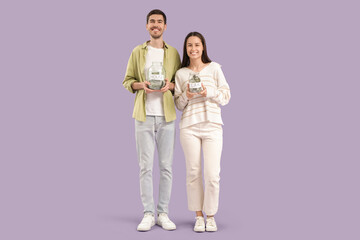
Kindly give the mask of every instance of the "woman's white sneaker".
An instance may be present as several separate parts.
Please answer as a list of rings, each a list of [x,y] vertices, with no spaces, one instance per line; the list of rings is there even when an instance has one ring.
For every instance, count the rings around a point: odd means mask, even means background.
[[[176,225],[171,221],[166,213],[160,213],[158,216],[157,221],[157,225],[161,226],[163,229],[168,230],[174,230],[176,229]]]
[[[197,215],[195,224],[194,229],[194,231],[197,232],[204,232],[205,230],[205,224],[204,217],[200,216],[198,216]]]
[[[216,226],[215,218],[213,217],[207,217],[206,222],[206,231],[209,232],[213,232],[217,231],[217,224]]]
[[[140,231],[149,231],[155,224],[155,218],[153,214],[153,213],[148,212],[146,213],[145,213],[143,218],[140,224],[138,225],[137,230]]]

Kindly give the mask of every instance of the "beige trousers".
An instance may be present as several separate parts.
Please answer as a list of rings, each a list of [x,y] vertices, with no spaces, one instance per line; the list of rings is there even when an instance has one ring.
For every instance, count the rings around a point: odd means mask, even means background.
[[[190,211],[204,211],[206,215],[215,215],[218,209],[219,197],[220,164],[223,140],[223,134],[222,125],[208,122],[204,122],[187,127],[180,130],[180,140],[186,160],[186,181],[187,189],[188,207]],[[203,152],[204,174],[204,187],[203,184],[202,167],[201,158],[201,148]]]

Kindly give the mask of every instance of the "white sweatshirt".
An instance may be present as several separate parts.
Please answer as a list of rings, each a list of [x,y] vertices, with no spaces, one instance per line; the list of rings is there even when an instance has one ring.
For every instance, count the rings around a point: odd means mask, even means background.
[[[219,64],[214,62],[212,62],[199,72],[199,76],[207,91],[207,97],[202,97],[201,95],[197,95],[190,100],[186,96],[187,85],[189,81],[189,77],[191,73],[196,73],[186,67],[180,69],[176,72],[175,79],[175,103],[177,108],[181,111],[183,111],[182,117],[180,123],[180,129],[202,122],[209,122],[223,124],[221,116],[221,110],[219,105],[226,105],[229,101],[231,96],[229,86]]]

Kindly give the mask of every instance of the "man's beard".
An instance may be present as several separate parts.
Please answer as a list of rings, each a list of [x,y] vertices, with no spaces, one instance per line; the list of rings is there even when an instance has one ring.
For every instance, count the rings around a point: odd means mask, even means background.
[[[153,39],[158,39],[162,37],[162,34],[158,35],[156,35],[150,34]]]

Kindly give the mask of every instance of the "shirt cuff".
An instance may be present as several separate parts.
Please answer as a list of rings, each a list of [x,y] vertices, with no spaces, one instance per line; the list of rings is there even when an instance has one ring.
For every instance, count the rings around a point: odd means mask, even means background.
[[[182,98],[185,102],[189,101],[189,100],[186,94],[186,92],[187,91],[183,92],[181,96],[182,96]]]

